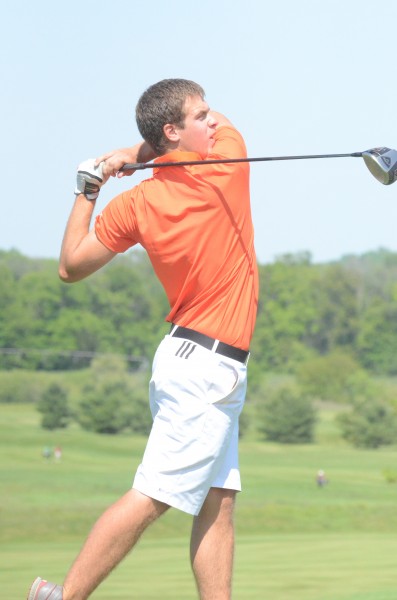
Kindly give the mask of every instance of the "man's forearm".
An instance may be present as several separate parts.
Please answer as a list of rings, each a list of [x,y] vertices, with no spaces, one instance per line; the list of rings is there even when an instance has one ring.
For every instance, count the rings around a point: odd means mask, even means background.
[[[91,221],[95,203],[86,199],[84,195],[80,194],[77,197],[67,224],[61,250],[59,265],[59,275],[62,280],[68,283],[77,282],[93,273],[111,260],[116,254],[104,246],[97,238],[94,230],[89,231]]]
[[[62,244],[59,265],[59,274],[62,280],[67,281],[72,274],[77,268],[78,264],[77,257],[79,247],[85,237],[88,233],[95,205],[94,201],[87,200],[83,193],[77,196],[69,218],[66,227]]]
[[[102,163],[102,167],[105,178],[112,176],[122,177],[126,175],[131,175],[135,171],[122,171],[120,170],[126,163],[149,162],[157,156],[151,147],[147,142],[143,141],[133,146],[126,148],[122,148],[105,154],[97,158],[95,162],[96,165]]]
[[[136,157],[135,162],[148,162],[154,159],[157,155],[148,143],[144,141],[144,142],[140,143],[133,147],[133,150],[136,151]]]

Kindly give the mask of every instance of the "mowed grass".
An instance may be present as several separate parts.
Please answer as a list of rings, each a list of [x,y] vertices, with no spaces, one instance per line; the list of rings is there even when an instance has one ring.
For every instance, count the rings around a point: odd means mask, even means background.
[[[234,593],[235,600],[396,600],[397,593],[397,485],[386,483],[383,470],[397,470],[396,448],[367,451],[353,449],[341,442],[333,425],[332,410],[323,411],[316,444],[305,446],[285,446],[252,440],[241,443],[241,463],[244,491],[238,498],[236,519],[237,541]],[[0,473],[2,489],[0,503],[0,569],[1,597],[13,600],[24,598],[31,580],[37,575],[61,582],[96,517],[128,488],[143,451],[145,439],[128,436],[101,436],[84,432],[75,426],[64,431],[46,432],[39,427],[39,415],[32,406],[0,405]],[[132,553],[92,597],[97,599],[120,600],[134,599],[188,600],[197,598],[190,570],[188,543],[191,517],[177,511],[169,511],[162,519],[153,525]],[[62,462],[47,461],[41,457],[42,447],[59,445],[63,448]],[[319,468],[325,469],[331,483],[323,489],[316,489],[315,476]]]

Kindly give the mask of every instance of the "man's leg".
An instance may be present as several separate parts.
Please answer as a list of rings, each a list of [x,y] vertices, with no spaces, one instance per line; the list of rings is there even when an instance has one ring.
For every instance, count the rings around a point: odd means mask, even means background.
[[[217,488],[211,488],[198,516],[194,518],[191,541],[191,561],[198,588],[200,600],[231,600],[232,577],[234,552],[234,528],[233,517],[236,491]]]
[[[120,562],[134,546],[145,529],[168,509],[168,505],[145,496],[136,490],[132,489],[108,509],[96,522],[81,551],[71,568],[64,582],[63,600],[86,600],[93,591]]]

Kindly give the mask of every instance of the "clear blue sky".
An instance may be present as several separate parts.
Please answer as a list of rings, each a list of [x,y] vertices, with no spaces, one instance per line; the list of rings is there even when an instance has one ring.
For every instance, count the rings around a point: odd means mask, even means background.
[[[397,107],[397,86],[395,49],[397,2],[380,3],[373,0],[300,0],[190,1],[71,0],[67,2],[14,0],[3,6],[0,25],[1,85],[1,150],[2,182],[0,232],[0,250],[15,248],[31,257],[57,257],[65,224],[74,198],[75,170],[80,161],[115,148],[131,145],[139,139],[134,120],[134,106],[143,89],[160,79],[179,76],[196,80],[204,86],[210,107],[226,114],[244,134],[250,156],[338,153],[349,153],[379,146],[397,147],[396,121]],[[386,187],[375,181],[360,158],[252,164],[252,205],[259,262],[270,262],[279,254],[310,251],[315,262],[329,261],[350,253],[358,254],[382,247],[397,252],[397,184]],[[148,176],[147,171],[131,180],[112,181],[102,190],[98,210],[118,192]]]

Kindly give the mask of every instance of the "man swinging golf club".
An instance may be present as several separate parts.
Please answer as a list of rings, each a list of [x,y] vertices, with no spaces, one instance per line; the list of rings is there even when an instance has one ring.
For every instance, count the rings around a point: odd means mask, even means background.
[[[249,193],[249,164],[245,163],[159,168],[155,165],[164,161],[241,158],[247,155],[243,138],[226,117],[210,110],[201,87],[194,82],[182,79],[167,79],[153,85],[143,93],[136,107],[137,124],[144,141],[131,148],[110,153],[80,165],[77,176],[76,199],[66,229],[61,252],[59,271],[61,279],[70,283],[79,281],[99,269],[118,254],[139,243],[145,248],[170,303],[170,331],[161,342],[154,358],[149,391],[153,425],[142,461],[137,470],[132,488],[99,518],[61,586],[37,577],[30,590],[27,600],[85,600],[130,551],[148,526],[172,506],[193,516],[190,547],[192,567],[200,600],[231,600],[234,539],[233,514],[236,494],[241,488],[238,461],[238,418],[244,404],[249,347],[255,324],[258,296],[258,281]],[[153,176],[114,198],[95,219],[94,227],[90,229],[96,198],[109,176],[118,174],[124,163],[154,160]]]

